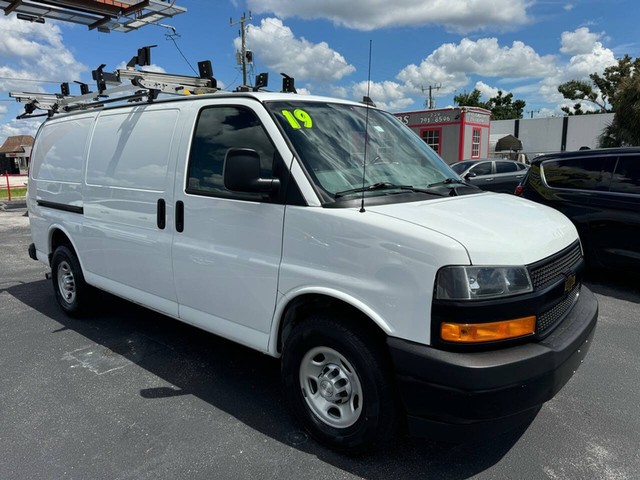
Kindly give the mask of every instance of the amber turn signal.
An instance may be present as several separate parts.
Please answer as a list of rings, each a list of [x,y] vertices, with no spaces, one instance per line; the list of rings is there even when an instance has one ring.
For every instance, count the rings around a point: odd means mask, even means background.
[[[519,318],[495,322],[466,324],[447,322],[441,324],[441,338],[445,341],[461,343],[478,343],[502,340],[530,335],[535,332],[535,316]]]

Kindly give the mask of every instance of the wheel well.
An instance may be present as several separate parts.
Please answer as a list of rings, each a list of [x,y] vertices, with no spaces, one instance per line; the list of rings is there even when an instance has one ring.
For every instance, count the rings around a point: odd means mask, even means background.
[[[49,254],[49,264],[51,264],[51,260],[52,256],[55,251],[59,246],[64,245],[71,249],[71,250],[75,252],[75,250],[70,240],[64,232],[59,229],[57,229],[52,232],[51,237],[51,246]]]
[[[360,330],[366,329],[367,337],[384,343],[387,334],[370,318],[362,312],[353,306],[341,300],[324,295],[316,294],[307,294],[295,298],[286,308],[282,316],[282,320],[279,327],[277,350],[280,354],[284,344],[295,326],[313,314],[320,312],[338,314],[351,326]]]

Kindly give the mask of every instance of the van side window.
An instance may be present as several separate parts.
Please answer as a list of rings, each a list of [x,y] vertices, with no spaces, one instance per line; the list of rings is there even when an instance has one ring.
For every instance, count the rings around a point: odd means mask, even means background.
[[[640,156],[625,156],[619,158],[612,181],[610,190],[613,192],[640,194]]]
[[[187,193],[234,198],[241,198],[255,200],[262,200],[262,195],[231,192],[224,187],[222,174],[225,157],[230,148],[249,148],[257,151],[261,160],[261,175],[266,178],[273,176],[273,168],[275,149],[258,118],[249,108],[224,106],[226,107],[207,107],[200,112],[197,122],[190,153],[186,189]]]
[[[586,157],[582,158],[577,158],[547,161],[543,163],[543,171],[546,182],[550,187],[555,188],[607,191],[610,185],[615,159],[614,157]]]

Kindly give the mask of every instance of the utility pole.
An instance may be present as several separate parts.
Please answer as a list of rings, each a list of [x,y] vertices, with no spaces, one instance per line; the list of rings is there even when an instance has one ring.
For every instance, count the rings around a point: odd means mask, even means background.
[[[425,107],[428,109],[432,109],[435,108],[435,102],[433,98],[433,89],[438,90],[441,88],[441,84],[439,83],[434,86],[430,85],[428,88],[428,99],[425,103]],[[423,87],[421,87],[422,92],[424,93],[426,89]]]
[[[245,23],[253,18],[250,10],[249,14],[249,18],[246,18],[244,11],[242,18],[238,21],[234,23],[231,17],[230,20],[230,26],[239,25],[240,23],[241,27],[239,32],[241,37],[241,43],[240,62],[242,66],[243,82],[243,86],[247,86],[247,55],[245,39]]]

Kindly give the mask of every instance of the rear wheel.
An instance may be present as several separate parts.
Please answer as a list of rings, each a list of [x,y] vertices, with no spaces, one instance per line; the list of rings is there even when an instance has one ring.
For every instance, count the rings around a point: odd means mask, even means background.
[[[284,346],[282,361],[282,375],[288,402],[294,415],[315,439],[335,449],[349,453],[356,453],[385,446],[395,439],[397,428],[397,411],[395,398],[394,383],[384,349],[380,342],[372,341],[373,335],[366,335],[362,329],[326,315],[318,314],[304,321],[294,329]]]
[[[72,316],[79,316],[86,312],[89,301],[89,287],[86,283],[78,260],[74,252],[68,247],[63,245],[56,248],[53,254],[51,263],[53,288],[56,299],[61,308],[68,314]]]

